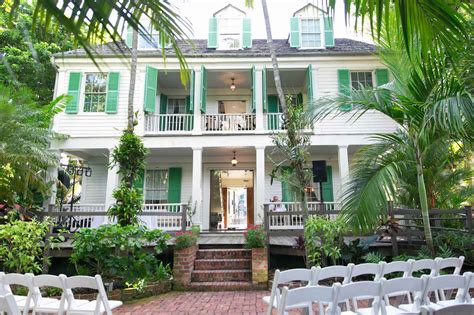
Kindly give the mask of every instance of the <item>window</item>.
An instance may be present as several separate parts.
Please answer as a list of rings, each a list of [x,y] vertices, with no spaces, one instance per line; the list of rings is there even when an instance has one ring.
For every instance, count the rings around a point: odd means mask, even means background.
[[[105,108],[107,89],[107,74],[95,73],[88,73],[85,77],[84,107],[84,112],[104,112]]]
[[[241,44],[242,20],[241,18],[219,18],[219,24],[218,28],[219,32],[219,46],[218,44],[219,49],[237,49],[241,48]]]
[[[159,32],[155,30],[150,25],[147,29],[147,34],[145,35],[140,35],[138,38],[138,48],[141,49],[155,49],[159,48],[160,40],[159,36]]]
[[[301,19],[301,48],[316,48],[321,47],[321,34],[320,19]]]
[[[372,87],[373,85],[372,72],[368,71],[352,71],[351,74],[351,85],[352,89],[358,90],[362,87]]]
[[[160,204],[167,203],[168,195],[168,170],[147,170],[145,180],[145,204]]]
[[[168,98],[167,109],[167,114],[185,114],[186,112],[186,101],[184,98],[176,99],[170,98],[169,100]]]

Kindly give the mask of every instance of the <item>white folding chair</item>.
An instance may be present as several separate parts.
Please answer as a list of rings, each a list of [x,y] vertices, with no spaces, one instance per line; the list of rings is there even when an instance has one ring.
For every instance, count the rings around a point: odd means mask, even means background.
[[[424,306],[421,311],[421,315],[473,315],[474,313],[474,305],[470,304],[460,304],[458,305],[454,305],[441,308],[438,309],[434,309],[428,306]]]
[[[338,265],[325,267],[323,268],[317,269],[315,273],[314,272],[315,277],[313,280],[314,285],[322,285],[322,281],[330,279],[340,283],[345,284],[349,283],[351,276],[352,270],[355,265],[351,263],[346,266]],[[321,313],[323,310],[323,303],[318,302],[318,306]],[[350,308],[349,302],[345,300],[346,310]],[[342,279],[342,281],[338,280]]]
[[[412,267],[413,261],[395,261],[388,263],[383,261],[379,263],[381,265],[379,278],[387,278],[387,275],[393,274],[397,274],[401,273],[403,278],[409,277],[410,271]],[[411,304],[412,300],[410,292],[406,291],[403,295],[402,292],[398,292],[393,296],[406,297],[409,304]],[[389,293],[388,297],[392,297]]]
[[[464,291],[464,296],[463,300],[467,303],[474,304],[474,297],[471,297],[470,292],[471,289],[474,289],[474,273],[470,272],[466,272],[462,275],[466,278],[466,285]]]
[[[466,282],[467,278],[459,275],[441,275],[443,276],[432,277],[428,277],[426,287],[422,297],[426,299],[425,300],[424,305],[426,305],[433,309],[439,309],[442,307],[450,306],[465,303],[465,298],[464,291],[466,286]],[[457,293],[455,299],[442,301],[436,300],[436,303],[431,302],[430,297],[430,292],[438,292],[441,290],[453,290],[457,288]]]
[[[421,305],[422,295],[424,291],[425,283],[425,279],[410,277],[390,279],[380,278],[381,286],[381,311],[382,315],[402,314],[419,313]],[[404,308],[405,309],[390,305],[390,297],[401,295],[407,295],[406,291],[415,292],[414,303],[404,304]]]
[[[304,281],[308,282],[307,285],[312,285],[313,283],[314,275],[318,270],[315,266],[310,269],[304,269],[304,268],[281,271],[277,269],[275,272],[270,296],[263,296],[262,301],[268,305],[267,310],[267,314],[271,315],[273,308],[277,308],[280,300],[281,294],[280,290],[278,286],[284,284],[294,281]],[[311,307],[311,304],[308,306]]]
[[[66,290],[67,306],[67,315],[89,314],[98,315],[104,313],[108,315],[112,315],[112,310],[122,305],[122,301],[116,301],[108,300],[108,298],[100,275],[96,275],[95,277],[83,276],[75,276],[64,279],[64,285]],[[98,292],[96,301],[92,301],[85,304],[76,303],[72,291],[75,288],[86,288],[99,291]]]
[[[411,269],[409,275],[409,276],[413,276],[413,272],[414,273],[418,271],[427,270],[431,271],[429,273],[430,276],[436,276],[437,272],[437,264],[435,260],[431,259],[423,259],[421,260],[410,260],[408,261],[412,263],[411,265]]]
[[[15,299],[11,293],[9,293],[4,295],[0,295],[0,314],[2,314],[6,313],[9,315],[21,315],[21,313],[15,301]]]
[[[309,310],[309,315],[313,314],[312,305],[312,301],[316,300],[329,305],[328,309],[318,314],[323,315],[327,314],[332,315],[336,314],[333,302],[337,300],[337,292],[341,284],[336,284],[330,287],[322,286],[310,286],[292,289],[290,291],[287,286],[283,288],[277,314],[280,315],[285,315],[286,310],[298,308],[306,307],[306,305],[310,305]]]
[[[378,281],[360,281],[346,284],[341,286],[337,295],[337,299],[333,303],[334,307],[347,300],[372,299],[372,303],[371,307],[360,308],[356,302],[353,306],[353,311],[349,310],[342,312],[339,311],[337,312],[343,315],[353,315],[358,314],[370,315],[368,314],[374,315],[379,314],[380,310],[381,290],[381,283]]]
[[[455,257],[449,258],[439,258],[439,257],[435,259],[436,263],[436,274],[437,276],[442,275],[444,270],[453,268],[452,272],[449,272],[449,274],[458,275],[460,274],[465,258],[464,256],[460,256],[459,258]],[[442,289],[439,293],[439,299],[442,300],[446,300],[446,295],[445,293]],[[450,296],[448,296],[449,300]]]
[[[25,315],[29,313],[31,306],[31,301],[33,290],[32,282],[33,274],[29,274],[7,273],[8,274],[3,273],[0,277],[1,284],[0,286],[1,290],[0,294],[4,295],[9,293],[12,294],[11,285],[21,286],[29,290],[26,296],[17,295],[13,295],[15,302],[19,309]]]
[[[355,278],[364,275],[373,277],[372,281],[378,281],[380,276],[381,272],[382,265],[381,265],[377,263],[362,263],[364,264],[359,264],[354,266],[352,269],[350,280],[349,282],[353,282]],[[357,304],[358,298],[354,298],[352,301],[356,306]],[[360,299],[364,299],[369,298],[369,297],[360,296]]]
[[[33,302],[33,315],[40,313],[46,313],[63,314],[66,309],[66,291],[64,288],[64,281],[66,277],[65,275],[61,275],[57,276],[53,275],[45,274],[43,275],[33,276],[33,294],[32,298]],[[43,297],[41,293],[41,288],[45,287],[51,287],[61,289],[62,293],[60,299],[53,298]],[[90,301],[83,301],[82,305],[86,303]]]

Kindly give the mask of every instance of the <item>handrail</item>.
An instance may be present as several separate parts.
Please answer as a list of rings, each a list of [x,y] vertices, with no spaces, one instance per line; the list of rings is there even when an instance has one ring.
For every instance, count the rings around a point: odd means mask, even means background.
[[[177,132],[192,131],[193,128],[194,118],[193,114],[145,114],[145,132],[148,133],[171,132]]]
[[[251,131],[255,130],[256,126],[256,115],[253,113],[238,113],[234,114],[202,114],[202,131],[234,132],[238,132]]]

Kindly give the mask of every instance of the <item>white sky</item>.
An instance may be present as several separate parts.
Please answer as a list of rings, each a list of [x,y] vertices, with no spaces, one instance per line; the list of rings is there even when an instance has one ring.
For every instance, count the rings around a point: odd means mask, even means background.
[[[194,34],[191,38],[200,39],[206,39],[208,34],[208,21],[212,14],[225,6],[229,3],[246,12],[248,17],[252,19],[252,39],[265,39],[266,35],[262,8],[260,0],[254,0],[254,9],[249,9],[245,7],[245,0],[220,1],[218,0],[170,0],[177,7],[178,7],[183,17],[186,17],[191,22]],[[308,3],[312,3],[317,6],[324,0],[267,0],[267,4],[269,12],[273,38],[278,39],[287,39],[289,32],[289,20],[293,13]],[[370,34],[366,33],[362,36],[361,34],[355,34],[353,26],[346,26],[342,0],[337,1],[334,22],[334,32],[336,38],[351,38],[371,42]],[[350,22],[352,23],[356,20],[351,17]]]

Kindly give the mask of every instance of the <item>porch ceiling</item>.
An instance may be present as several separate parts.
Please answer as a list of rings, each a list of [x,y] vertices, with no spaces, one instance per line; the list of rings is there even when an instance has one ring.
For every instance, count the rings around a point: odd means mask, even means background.
[[[247,88],[247,89],[251,87],[251,70],[250,69],[246,70],[234,70],[230,71],[222,70],[208,70],[208,88],[229,88],[232,82],[232,78],[234,78],[234,84],[236,85],[236,89],[243,88]]]
[[[220,147],[208,148],[204,148],[203,152],[203,156],[216,157],[216,156],[223,157],[228,157],[229,161],[231,159],[233,155],[233,151],[235,150],[237,159],[239,159],[239,156],[254,156],[256,153],[255,148],[251,147],[234,147],[230,146],[228,147]]]
[[[158,76],[158,84],[159,88],[163,88],[167,89],[172,88],[182,88],[183,86],[181,82],[180,76],[180,72],[178,71],[166,71],[162,70],[164,71],[159,71]],[[189,86],[189,82],[188,81],[187,86]]]
[[[287,89],[296,88],[300,88],[304,86],[305,82],[305,69],[284,69],[280,71],[280,78],[282,83],[282,87],[287,90],[286,92],[292,93],[290,92],[292,91]],[[267,87],[275,87],[275,84],[273,70],[267,68],[266,78],[267,80]]]

